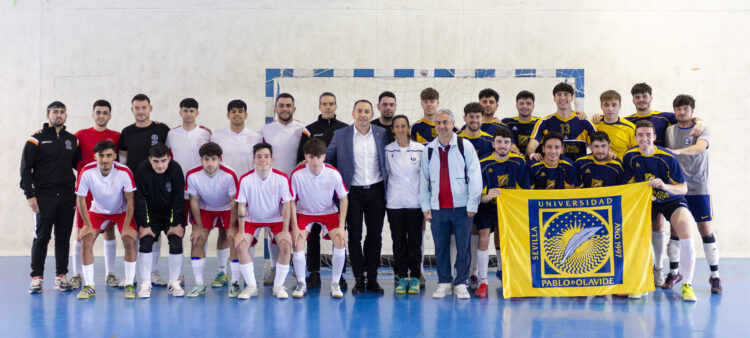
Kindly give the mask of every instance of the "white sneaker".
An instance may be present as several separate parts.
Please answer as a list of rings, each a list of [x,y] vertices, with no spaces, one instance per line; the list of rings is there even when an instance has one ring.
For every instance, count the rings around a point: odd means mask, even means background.
[[[184,290],[181,286],[179,282],[180,281],[174,281],[169,283],[167,287],[168,293],[176,297],[182,297],[186,294]]]
[[[142,283],[139,287],[137,294],[137,297],[140,298],[150,298],[151,292],[151,286],[147,286],[147,283]]]
[[[465,284],[461,284],[454,287],[454,292],[458,299],[469,299],[470,295],[467,287]]]
[[[295,289],[292,294],[293,297],[296,298],[303,298],[307,292],[307,289],[306,284],[304,284],[298,283]]]
[[[250,298],[258,295],[258,290],[257,286],[248,285],[238,296],[239,299],[250,299]]]
[[[167,285],[167,282],[164,281],[160,275],[159,271],[152,271],[151,276],[152,285],[156,286],[163,287]]]
[[[282,286],[274,286],[272,290],[272,295],[274,296],[278,299],[287,299],[288,295],[287,290],[285,286],[281,285]]]
[[[435,290],[433,294],[433,298],[444,298],[447,296],[452,295],[452,288],[450,283],[439,283],[436,290]]]
[[[331,297],[334,298],[343,298],[343,292],[342,292],[338,283],[331,283],[330,290],[331,288]]]
[[[662,286],[665,282],[665,276],[663,273],[663,269],[661,269],[653,268],[654,279],[654,283],[656,287],[662,287]]]

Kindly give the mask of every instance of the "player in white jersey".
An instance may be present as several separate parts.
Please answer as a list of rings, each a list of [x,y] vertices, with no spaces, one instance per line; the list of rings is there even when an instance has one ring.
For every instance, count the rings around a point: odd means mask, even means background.
[[[236,223],[236,206],[233,200],[236,194],[238,182],[237,176],[233,170],[221,164],[222,149],[215,143],[209,142],[200,147],[201,165],[188,171],[185,188],[190,197],[190,207],[194,220],[191,236],[192,249],[191,254],[193,271],[195,278],[195,285],[187,296],[194,297],[204,294],[206,290],[203,279],[203,269],[205,265],[205,245],[210,231],[215,227],[226,236],[226,232],[230,225]]]
[[[342,298],[343,296],[339,283],[345,260],[346,234],[344,227],[348,206],[347,191],[340,173],[333,166],[325,164],[326,146],[322,140],[314,138],[305,143],[303,149],[306,163],[293,171],[291,178],[292,193],[296,198],[296,204],[293,204],[293,210],[296,215],[296,227],[292,227],[292,236],[294,240],[294,250],[293,257],[294,269],[297,280],[297,284],[292,297],[303,298],[307,291],[305,279],[306,261],[304,251],[310,228],[316,223],[322,226],[321,233],[325,238],[333,241],[331,292],[332,298]],[[333,201],[334,192],[339,201],[339,209]]]
[[[235,200],[237,204],[239,223],[242,224],[236,237],[235,242],[240,260],[242,274],[248,285],[237,298],[246,299],[256,296],[258,292],[254,272],[253,261],[248,249],[253,246],[261,229],[266,229],[272,233],[272,240],[280,248],[274,279],[272,294],[279,299],[288,298],[288,293],[283,284],[289,271],[289,266],[292,242],[292,238],[289,229],[293,199],[290,183],[288,176],[280,171],[272,168],[273,159],[272,146],[266,143],[258,143],[253,148],[253,161],[255,169],[242,176]]]
[[[126,166],[115,162],[116,156],[114,143],[110,141],[100,141],[94,148],[96,163],[91,163],[83,167],[77,183],[76,192],[78,210],[89,210],[80,214],[83,219],[83,225],[78,231],[78,237],[82,244],[83,280],[85,286],[78,295],[78,299],[86,299],[95,296],[93,262],[93,246],[98,235],[108,226],[116,224],[120,230],[125,252],[124,260],[125,270],[124,282],[125,286],[125,298],[135,298],[134,282],[136,266],[136,226],[134,220],[134,192],[136,188],[135,181],[132,173]],[[90,192],[93,199],[90,209],[86,209],[86,197]]]
[[[280,93],[277,98],[274,109],[277,119],[263,126],[260,131],[264,142],[269,143],[275,151],[276,155],[273,165],[273,169],[276,169],[288,175],[294,170],[297,164],[297,153],[304,124],[294,119],[293,117],[296,110],[293,96],[287,93]],[[271,243],[268,231],[266,234],[266,245],[269,255],[265,260],[264,269],[264,280],[269,281],[274,279],[274,266],[278,252],[278,247]]]

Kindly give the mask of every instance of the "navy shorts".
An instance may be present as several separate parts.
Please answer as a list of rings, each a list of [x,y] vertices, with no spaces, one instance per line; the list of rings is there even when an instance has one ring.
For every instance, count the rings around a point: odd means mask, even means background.
[[[681,195],[680,197],[674,200],[662,203],[652,203],[652,221],[656,218],[658,214],[662,214],[668,222],[670,220],[671,216],[678,208],[683,207],[689,210],[687,200]]]
[[[476,226],[477,230],[490,229],[490,233],[494,231],[498,228],[497,211],[496,204],[490,203],[484,204],[484,203],[479,206],[477,215],[474,218],[474,223]]]
[[[710,195],[686,195],[685,198],[687,202],[688,208],[692,214],[696,222],[705,222],[712,221],[712,207]]]

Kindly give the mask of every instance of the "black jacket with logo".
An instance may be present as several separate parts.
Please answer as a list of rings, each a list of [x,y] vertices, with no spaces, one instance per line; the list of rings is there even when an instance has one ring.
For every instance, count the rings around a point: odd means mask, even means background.
[[[136,185],[135,198],[135,218],[137,226],[148,227],[155,221],[166,222],[168,226],[180,225],[185,226],[185,208],[183,171],[177,161],[171,160],[165,172],[161,174],[156,173],[148,161],[142,163],[139,167],[135,176]]]
[[[76,177],[74,170],[81,159],[81,155],[77,138],[63,127],[59,134],[53,126],[45,123],[41,131],[30,136],[27,140],[23,150],[20,170],[21,178],[20,185],[27,199],[42,194],[73,194],[75,189]]]
[[[298,149],[297,158],[297,163],[298,163],[304,160],[303,146],[310,138],[317,138],[323,140],[327,146],[329,145],[333,137],[334,131],[348,126],[349,125],[336,119],[335,114],[332,119],[323,119],[321,114],[319,115],[318,120],[315,122],[305,127],[302,132]]]

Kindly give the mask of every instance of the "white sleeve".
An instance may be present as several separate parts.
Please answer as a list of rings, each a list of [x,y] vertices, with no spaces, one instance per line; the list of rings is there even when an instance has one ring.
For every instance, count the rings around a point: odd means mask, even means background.
[[[81,175],[76,192],[78,196],[86,197],[87,196],[89,192],[88,183],[86,172],[85,172]]]
[[[282,192],[282,203],[286,203],[294,200],[294,194],[291,187],[290,181],[285,177],[281,177],[279,181],[280,188]]]
[[[247,184],[245,184],[249,181],[243,179],[241,182],[236,194],[235,201],[240,204],[244,204],[247,203],[247,199],[246,192],[245,194]]]
[[[229,175],[227,181],[227,187],[228,185],[227,195],[231,197],[229,198],[233,198],[237,195],[238,189],[238,183],[234,175]]]
[[[125,175],[122,175],[122,179],[123,191],[126,193],[133,192],[136,190],[136,186],[132,175],[128,172],[126,172]]]
[[[194,176],[188,176],[186,182],[186,191],[189,195],[194,196],[198,196],[198,193],[196,188],[197,180]]]
[[[347,196],[348,192],[344,184],[344,182],[339,172],[338,171],[334,171],[336,184],[335,182],[335,191],[338,198],[342,198]]]

